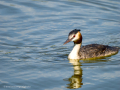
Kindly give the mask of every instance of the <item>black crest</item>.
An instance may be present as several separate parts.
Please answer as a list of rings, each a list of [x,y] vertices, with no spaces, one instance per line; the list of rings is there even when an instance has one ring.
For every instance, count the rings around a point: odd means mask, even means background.
[[[79,31],[82,31],[79,29],[76,29],[72,30],[69,34],[69,35],[74,34],[75,34]]]

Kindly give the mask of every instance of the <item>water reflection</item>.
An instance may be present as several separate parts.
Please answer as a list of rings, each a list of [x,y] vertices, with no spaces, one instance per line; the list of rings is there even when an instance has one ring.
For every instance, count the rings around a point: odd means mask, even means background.
[[[73,66],[74,70],[74,75],[73,75],[67,80],[70,82],[67,87],[67,88],[72,89],[81,88],[83,84],[82,81],[82,73],[81,62],[80,64],[79,60],[69,60],[69,64],[70,62]]]
[[[81,88],[83,84],[82,81],[83,78],[82,77],[83,74],[82,73],[83,71],[81,67],[82,65],[80,64],[85,63],[94,63],[101,62],[105,62],[110,61],[110,58],[108,57],[105,57],[97,59],[86,60],[82,61],[78,60],[69,60],[69,64],[70,62],[72,64],[74,69],[74,73],[67,81],[71,82],[68,84],[67,83],[67,88],[72,89]],[[100,66],[100,63],[99,64]],[[104,63],[102,63],[102,64],[103,64]]]

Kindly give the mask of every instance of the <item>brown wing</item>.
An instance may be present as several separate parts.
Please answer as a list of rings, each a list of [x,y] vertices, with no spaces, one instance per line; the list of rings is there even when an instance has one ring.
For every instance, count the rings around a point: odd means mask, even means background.
[[[99,57],[106,56],[108,54],[109,56],[110,52],[113,53],[111,52],[116,52],[116,48],[105,45],[95,44],[91,44],[89,45],[88,45],[81,47],[80,52],[81,57],[84,58],[88,58]]]

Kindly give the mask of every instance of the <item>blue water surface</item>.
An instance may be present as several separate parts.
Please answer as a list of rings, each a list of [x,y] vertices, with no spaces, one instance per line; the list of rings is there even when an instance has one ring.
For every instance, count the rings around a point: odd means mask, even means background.
[[[83,40],[82,45],[85,45],[93,43],[103,44],[113,46],[120,48],[120,0],[0,0],[0,90],[67,90],[71,89],[82,90],[120,90],[120,51],[115,55],[109,57],[93,60],[68,61],[67,57],[73,47],[73,43],[71,42],[65,45],[63,45],[67,38],[70,31],[74,29],[81,29],[82,37],[83,35]]]

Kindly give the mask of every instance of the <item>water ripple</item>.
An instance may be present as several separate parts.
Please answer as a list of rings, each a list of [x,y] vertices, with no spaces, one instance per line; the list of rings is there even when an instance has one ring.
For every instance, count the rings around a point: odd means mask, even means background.
[[[70,31],[71,30],[76,28],[80,29],[83,37],[83,45],[92,43],[96,43],[105,44],[113,46],[120,46],[120,35],[119,31],[120,25],[120,2],[116,0],[112,1],[108,0],[100,0],[94,1],[86,0],[82,1],[78,0],[18,0],[1,0],[0,3],[0,61],[1,65],[0,66],[1,70],[0,71],[0,83],[1,81],[0,89],[18,89],[17,85],[18,86],[25,86],[29,86],[29,90],[38,89],[44,90],[51,89],[62,89],[67,90],[67,88],[71,88],[76,85],[84,89],[97,89],[100,87],[104,90],[113,88],[118,89],[119,84],[119,75],[120,53],[113,56],[101,59],[95,60],[88,60],[86,61],[82,60],[76,65],[69,63],[67,57],[71,50],[73,46],[72,42],[68,44],[63,46],[64,41],[66,40]],[[80,75],[76,75],[76,72],[80,72]],[[74,83],[70,82],[76,80]],[[111,84],[112,81],[115,84]]]

